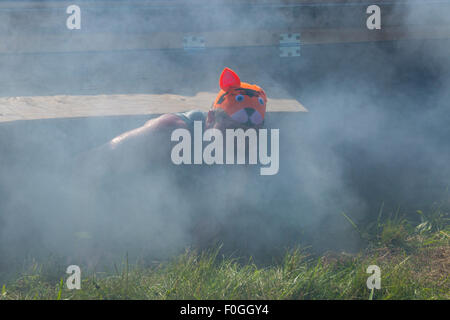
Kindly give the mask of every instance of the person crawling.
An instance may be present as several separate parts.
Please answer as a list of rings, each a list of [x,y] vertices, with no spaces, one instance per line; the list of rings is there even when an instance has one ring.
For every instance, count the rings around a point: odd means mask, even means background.
[[[220,76],[219,83],[221,89],[212,105],[211,109],[207,112],[195,110],[179,113],[168,113],[147,121],[143,126],[121,134],[97,149],[98,166],[104,170],[108,168],[116,173],[124,171],[138,171],[147,167],[172,164],[170,157],[173,144],[171,140],[171,134],[175,129],[182,128],[189,130],[192,137],[194,133],[194,122],[201,121],[203,130],[214,128],[221,131],[225,135],[225,129],[241,129],[246,130],[250,128],[259,129],[263,128],[266,111],[267,96],[263,89],[256,85],[242,82],[237,74],[229,68],[225,68]]]
[[[255,225],[255,221],[265,225],[261,212],[261,196],[267,193],[267,187],[260,180],[260,167],[243,165],[229,166],[176,166],[171,160],[171,152],[174,144],[171,136],[175,129],[187,129],[193,136],[196,126],[200,121],[205,131],[212,128],[222,132],[228,129],[242,130],[253,129],[258,130],[263,128],[265,120],[267,99],[266,94],[261,87],[243,82],[233,70],[225,68],[219,78],[220,91],[208,112],[194,110],[182,113],[164,114],[146,122],[143,126],[121,134],[87,155],[80,175],[82,181],[81,190],[97,190],[95,195],[87,191],[85,196],[77,204],[78,211],[85,212],[94,212],[93,207],[106,214],[112,226],[115,217],[126,215],[136,237],[141,233],[154,235],[153,247],[160,243],[173,241],[173,235],[181,236],[187,234],[177,229],[170,234],[160,234],[161,230],[167,229],[158,225],[166,223],[173,230],[175,226],[189,229],[194,242],[199,247],[211,245],[214,239],[225,239],[238,240],[236,223],[240,223],[241,234],[250,237],[247,226],[239,222],[241,218]],[[110,233],[121,233],[124,226],[114,231],[111,228]]]

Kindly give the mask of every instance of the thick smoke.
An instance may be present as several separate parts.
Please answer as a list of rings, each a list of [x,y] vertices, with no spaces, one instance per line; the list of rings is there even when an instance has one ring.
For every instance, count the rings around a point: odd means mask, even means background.
[[[428,209],[433,202],[448,198],[447,189],[450,175],[449,148],[450,49],[448,40],[404,40],[396,42],[354,44],[304,45],[301,58],[278,59],[278,48],[212,49],[192,55],[175,51],[83,52],[38,54],[2,54],[2,96],[71,94],[152,93],[176,93],[192,95],[199,91],[218,91],[218,77],[223,67],[228,66],[237,71],[243,81],[261,85],[270,97],[279,97],[269,91],[274,82],[285,88],[309,109],[309,114],[273,113],[267,115],[267,126],[280,129],[280,172],[274,176],[259,176],[259,166],[176,167],[169,161],[170,136],[165,136],[169,148],[131,148],[120,154],[102,153],[102,145],[122,132],[142,125],[150,117],[123,117],[28,121],[0,124],[0,272],[20,265],[26,257],[47,257],[50,253],[64,256],[68,263],[97,265],[121,258],[128,252],[133,257],[156,259],[167,258],[191,245],[203,247],[222,241],[225,250],[268,258],[290,245],[311,244],[315,250],[356,250],[362,244],[340,212],[345,212],[359,223],[377,216],[379,207],[384,201],[387,213],[400,205],[405,212]],[[113,8],[118,20],[111,24],[98,10],[83,11],[83,32],[115,31],[102,41],[113,43],[121,40],[125,32],[153,31],[162,25],[167,31],[176,30],[182,22],[151,16],[153,23],[143,20],[131,6]],[[185,14],[192,23],[186,31],[202,31],[205,25],[225,29],[238,23],[241,28],[256,29],[275,24],[280,20],[271,10],[258,11],[249,7],[240,14],[231,7],[218,7],[219,15],[205,9],[187,6]],[[417,5],[396,7],[402,14],[401,24],[412,27],[430,20],[430,12]],[[333,12],[317,16],[312,10],[309,23],[326,26]],[[9,34],[19,33],[16,28],[30,29],[16,23],[10,16]],[[47,24],[35,17],[34,23],[45,28]],[[445,13],[440,12],[438,21],[444,25]],[[258,23],[250,19],[250,15],[258,15]]]

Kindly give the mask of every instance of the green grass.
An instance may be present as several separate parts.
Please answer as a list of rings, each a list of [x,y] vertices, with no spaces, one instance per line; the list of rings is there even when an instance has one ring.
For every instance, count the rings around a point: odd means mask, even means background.
[[[257,266],[250,258],[246,264],[237,259],[221,256],[218,249],[201,252],[187,251],[171,260],[153,266],[129,265],[127,256],[121,266],[115,266],[111,273],[86,272],[82,274],[81,290],[68,290],[65,284],[66,274],[58,268],[52,273],[52,268],[44,264],[33,263],[28,271],[4,284],[0,284],[1,290],[0,299],[191,299],[450,299],[450,282],[448,278],[450,263],[450,229],[446,215],[440,212],[429,216],[422,214],[422,222],[415,227],[398,215],[388,217],[381,223],[381,212],[377,221],[364,227],[357,226],[347,214],[346,217],[368,243],[366,248],[357,254],[327,253],[319,256],[311,254],[305,249],[296,248],[286,253],[283,260],[266,267]],[[378,265],[381,270],[381,290],[369,290],[365,284],[369,276],[366,272],[368,265]]]

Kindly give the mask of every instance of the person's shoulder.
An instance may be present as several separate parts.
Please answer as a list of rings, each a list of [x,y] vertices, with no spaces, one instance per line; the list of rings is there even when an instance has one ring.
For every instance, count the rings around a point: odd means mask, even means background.
[[[193,110],[184,112],[176,113],[171,113],[162,115],[157,118],[148,121],[145,125],[146,127],[150,127],[158,129],[165,129],[188,128],[186,129],[192,128],[194,121],[200,121],[204,122],[206,120],[207,114],[206,112],[199,110]]]
[[[208,113],[200,110],[190,110],[192,111],[185,112],[184,115],[192,121],[204,121],[206,117],[207,114]]]
[[[156,118],[150,120],[146,122],[144,126],[147,127],[151,127],[155,129],[168,129],[185,128],[187,127],[185,121],[175,114],[169,113],[168,114],[164,114]]]

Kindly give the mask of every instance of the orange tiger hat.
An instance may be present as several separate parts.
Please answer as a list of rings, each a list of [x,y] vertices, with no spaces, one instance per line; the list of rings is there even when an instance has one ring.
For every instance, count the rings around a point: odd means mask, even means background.
[[[250,126],[260,124],[264,121],[267,99],[264,90],[258,86],[242,82],[236,73],[232,70],[228,68],[225,68],[220,77],[219,84],[221,89],[213,105],[213,109],[220,108],[224,110],[232,119]]]

